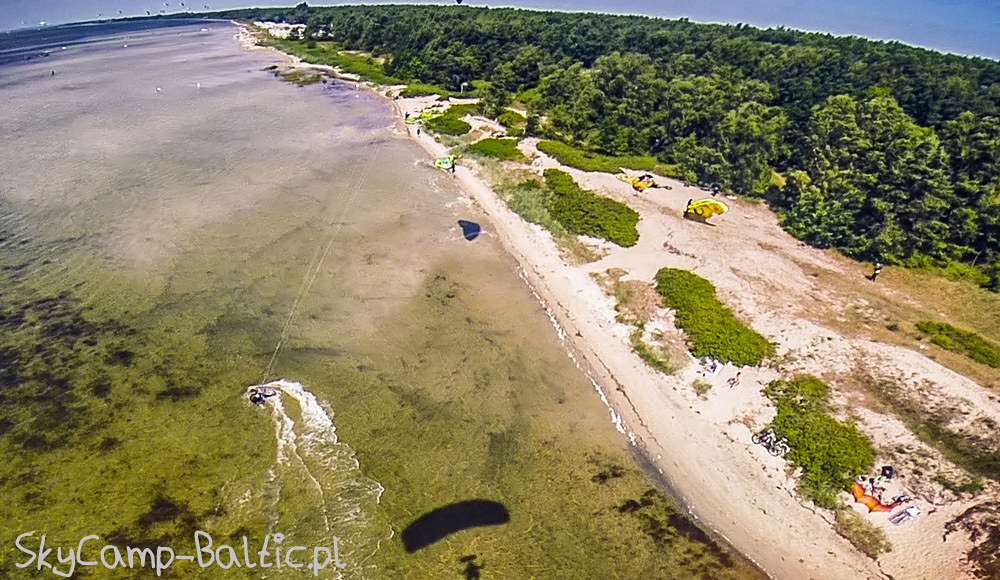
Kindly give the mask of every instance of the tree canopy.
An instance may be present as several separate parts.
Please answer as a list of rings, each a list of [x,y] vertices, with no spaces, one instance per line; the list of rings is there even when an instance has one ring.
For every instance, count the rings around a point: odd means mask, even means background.
[[[523,105],[528,113],[527,131],[606,155],[648,155],[679,166],[682,175],[748,195],[772,195],[789,231],[812,244],[837,248],[856,258],[910,265],[964,263],[979,270],[980,282],[1000,288],[1000,62],[943,54],[898,43],[738,25],[717,25],[646,17],[447,6],[354,6],[311,8],[300,5],[294,8],[238,10],[217,14],[227,18],[276,20],[306,24],[305,37],[387,57],[383,72],[397,78],[460,90],[464,82],[482,81],[483,112],[497,118],[511,102]]]

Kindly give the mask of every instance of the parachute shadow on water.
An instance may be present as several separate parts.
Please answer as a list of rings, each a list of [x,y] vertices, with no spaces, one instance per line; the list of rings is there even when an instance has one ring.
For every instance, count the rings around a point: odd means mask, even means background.
[[[409,553],[415,552],[457,532],[475,527],[501,525],[510,522],[510,516],[505,506],[497,502],[486,500],[468,500],[447,505],[424,514],[412,523],[402,532],[401,537],[405,550]]]
[[[458,220],[458,225],[462,228],[463,236],[467,241],[472,241],[478,238],[482,231],[481,227],[478,223],[465,220]]]

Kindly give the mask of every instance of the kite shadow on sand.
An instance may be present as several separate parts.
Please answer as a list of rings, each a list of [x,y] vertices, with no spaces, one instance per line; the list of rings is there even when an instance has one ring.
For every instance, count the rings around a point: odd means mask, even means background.
[[[717,227],[717,225],[713,223],[708,222],[705,218],[696,214],[688,213],[683,214],[684,219],[701,224],[707,226],[713,227]]]
[[[409,553],[413,553],[438,541],[456,532],[477,527],[501,525],[510,522],[510,516],[505,506],[497,502],[485,500],[468,500],[447,505],[433,510],[419,517],[402,532],[401,537],[405,550]]]

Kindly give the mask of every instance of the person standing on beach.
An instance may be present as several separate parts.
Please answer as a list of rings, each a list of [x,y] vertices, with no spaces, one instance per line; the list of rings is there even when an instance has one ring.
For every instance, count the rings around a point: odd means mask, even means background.
[[[883,265],[879,262],[875,262],[873,272],[869,278],[873,282],[875,282],[877,277],[881,272]]]

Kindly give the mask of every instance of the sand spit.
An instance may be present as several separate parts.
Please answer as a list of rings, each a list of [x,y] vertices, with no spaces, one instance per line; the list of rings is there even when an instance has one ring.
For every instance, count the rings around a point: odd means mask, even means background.
[[[523,168],[536,171],[555,166],[569,172],[581,186],[627,203],[640,213],[640,241],[634,248],[611,248],[601,260],[584,265],[569,265],[547,231],[520,218],[494,193],[473,162],[461,164],[454,175],[463,190],[490,218],[495,235],[520,265],[521,275],[538,298],[575,363],[589,375],[620,431],[644,454],[692,515],[776,578],[799,579],[887,578],[904,579],[971,577],[961,563],[972,543],[964,533],[943,534],[946,524],[964,510],[999,493],[991,483],[977,501],[935,495],[904,475],[900,482],[924,513],[917,519],[900,526],[890,525],[885,514],[858,514],[885,531],[895,550],[872,561],[834,532],[831,515],[800,498],[785,463],[749,441],[752,429],[765,425],[774,412],[759,390],[769,381],[803,371],[831,378],[862,370],[896,378],[927,396],[957,401],[984,419],[1000,421],[1000,404],[976,384],[912,350],[845,336],[804,318],[803,311],[818,304],[837,312],[860,299],[830,292],[803,271],[802,264],[844,275],[842,266],[828,254],[802,245],[782,231],[768,209],[735,201],[713,228],[679,218],[687,199],[708,195],[696,188],[663,178],[673,188],[637,196],[614,176],[566,168],[536,150],[534,139],[525,139],[520,147],[533,162]],[[695,360],[669,377],[652,370],[632,352],[629,339],[632,328],[616,321],[615,305],[592,276],[616,267],[627,271],[625,278],[650,281],[658,268],[667,266],[692,270],[713,282],[721,298],[760,332],[778,344],[779,363],[767,368],[736,368],[729,365],[708,380],[713,387],[703,399],[695,394],[690,384],[703,377]],[[932,456],[894,417],[859,409],[860,426],[882,447],[905,442]],[[448,148],[426,133],[403,123],[403,117],[436,103],[437,96],[393,100],[399,117],[396,130],[415,140],[431,158],[448,155]],[[742,370],[740,387],[728,389],[725,382]],[[284,55],[292,65],[320,69]],[[935,457],[942,469],[955,468],[942,457]],[[387,96],[395,91],[366,84]],[[475,125],[492,133],[495,128],[485,122]],[[252,39],[251,32],[240,32],[241,40]]]

